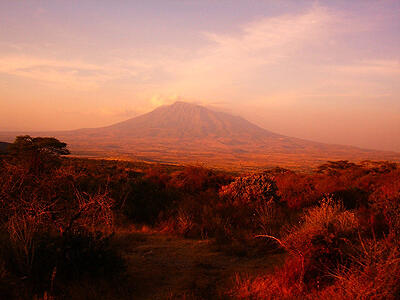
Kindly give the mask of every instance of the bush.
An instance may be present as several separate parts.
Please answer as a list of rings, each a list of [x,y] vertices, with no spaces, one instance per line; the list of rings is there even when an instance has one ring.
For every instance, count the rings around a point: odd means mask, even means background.
[[[355,255],[353,258],[351,268],[343,268],[335,274],[336,281],[332,288],[328,290],[325,294],[331,293],[331,290],[334,290],[333,296],[349,299],[362,297],[364,299],[398,299],[400,296],[400,250],[398,244],[386,239],[380,241],[374,240],[361,240]]]
[[[333,278],[328,275],[340,265],[347,265],[349,258],[353,253],[352,240],[356,237],[358,228],[358,219],[354,213],[344,209],[341,203],[336,202],[330,198],[325,198],[318,207],[311,208],[304,215],[302,224],[291,229],[289,233],[283,240],[285,247],[292,253],[301,257],[304,261],[303,280],[311,288],[320,287],[330,282]]]
[[[392,236],[400,239],[400,177],[398,177],[392,181],[386,182],[374,191],[369,198],[369,202],[376,220],[380,216],[382,216],[387,227]]]
[[[30,298],[34,295],[40,295],[47,291],[51,294],[59,292],[65,293],[65,284],[80,277],[106,277],[110,274],[118,274],[122,269],[122,261],[116,251],[110,247],[108,236],[113,231],[114,217],[114,201],[103,188],[99,187],[96,193],[91,194],[78,189],[76,180],[80,176],[73,168],[59,167],[41,172],[33,172],[30,166],[26,166],[24,161],[14,159],[6,160],[0,167],[0,270],[0,289],[5,281],[12,288],[10,294],[18,298]]]
[[[263,203],[276,202],[280,199],[277,194],[277,187],[275,182],[269,175],[265,174],[256,174],[251,176],[240,177],[236,178],[231,184],[221,187],[220,195],[229,199],[232,203],[232,204],[237,206],[249,204],[250,205],[256,203]]]
[[[145,178],[139,178],[130,182],[130,189],[125,198],[121,208],[122,212],[132,221],[138,223],[144,222],[145,223],[154,225],[161,213],[167,210],[175,199],[176,194],[174,190]]]

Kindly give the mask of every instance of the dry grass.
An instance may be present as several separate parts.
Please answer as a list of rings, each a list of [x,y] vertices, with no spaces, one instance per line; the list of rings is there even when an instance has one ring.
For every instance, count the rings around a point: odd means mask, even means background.
[[[333,199],[328,197],[322,200],[319,206],[308,209],[304,215],[301,225],[292,227],[283,240],[286,248],[298,252],[305,252],[309,249],[311,241],[317,235],[326,236],[339,233],[344,235],[356,232],[359,224],[355,213],[343,209],[343,205],[339,202],[334,201]]]
[[[399,171],[391,164],[378,164],[368,167],[343,161],[328,163],[314,173],[300,174],[282,169],[235,178],[230,175],[199,167],[181,168],[153,167],[139,171],[128,164],[108,162],[77,161],[37,175],[25,171],[23,167],[6,162],[0,166],[0,214],[1,218],[0,239],[0,293],[7,287],[14,291],[25,291],[19,297],[36,295],[39,300],[55,296],[79,298],[218,299],[230,298],[249,299],[304,299],[324,298],[395,299],[399,297],[399,191]],[[121,255],[126,263],[126,274],[118,271]],[[270,266],[278,266],[273,273]],[[288,253],[279,252],[278,246]],[[75,276],[80,281],[70,281]]]
[[[261,299],[285,299],[304,298],[314,289],[318,290],[331,283],[333,275],[328,274],[340,265],[338,263],[347,259],[346,255],[351,255],[341,251],[346,251],[346,244],[351,242],[346,237],[357,232],[358,224],[356,216],[351,212],[343,210],[343,205],[330,198],[324,198],[318,206],[307,210],[300,225],[295,226],[281,239],[266,235],[260,237],[275,239],[291,255],[283,267],[273,274],[266,276],[257,276],[252,278],[238,277],[231,292],[234,297],[242,299],[252,298]]]

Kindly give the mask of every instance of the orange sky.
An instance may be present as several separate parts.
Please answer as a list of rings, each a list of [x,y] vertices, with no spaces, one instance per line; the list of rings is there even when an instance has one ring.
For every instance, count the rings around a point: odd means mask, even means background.
[[[168,1],[1,1],[0,6],[0,130],[55,130],[108,125],[149,111],[160,105],[180,100],[202,104],[241,116],[269,130],[288,135],[317,141],[360,146],[370,148],[400,151],[400,3],[396,1],[209,1]]]

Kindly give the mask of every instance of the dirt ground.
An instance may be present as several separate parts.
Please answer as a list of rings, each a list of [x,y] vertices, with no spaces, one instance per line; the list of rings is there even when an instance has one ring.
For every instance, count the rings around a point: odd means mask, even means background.
[[[119,246],[127,263],[127,271],[133,292],[132,299],[229,299],[227,292],[237,276],[243,276],[268,273],[283,260],[283,254],[272,254],[253,257],[241,257],[227,254],[217,249],[210,240],[192,240],[155,232],[137,232],[120,233]]]

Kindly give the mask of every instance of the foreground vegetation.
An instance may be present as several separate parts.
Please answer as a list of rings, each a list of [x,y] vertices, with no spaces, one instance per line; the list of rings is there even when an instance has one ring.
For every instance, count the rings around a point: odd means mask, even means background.
[[[139,298],[139,282],[155,280],[144,274],[149,266],[156,269],[156,264],[150,264],[139,256],[127,255],[127,251],[142,240],[165,241],[161,238],[138,237],[133,228],[145,228],[149,232],[165,236],[175,236],[177,240],[204,241],[201,251],[217,251],[208,260],[209,269],[219,264],[232,271],[210,275],[216,283],[219,276],[229,276],[226,283],[200,290],[196,287],[188,287],[186,291],[170,291],[170,298],[191,298],[286,299],[326,298],[330,299],[369,298],[395,299],[400,297],[400,166],[394,163],[384,162],[364,162],[356,164],[345,161],[328,162],[312,172],[304,173],[278,168],[255,174],[235,174],[203,168],[198,166],[182,167],[95,160],[71,159],[60,157],[69,153],[65,145],[54,139],[32,138],[28,136],[17,138],[6,155],[0,156],[0,295],[4,298],[40,299],[101,298]],[[232,257],[233,265],[253,258],[266,263],[253,271],[228,267],[228,257]],[[276,263],[274,272],[270,270],[272,261],[262,259],[279,255],[284,263]],[[189,243],[191,251],[195,255],[194,244]],[[177,256],[190,255],[182,250]],[[164,268],[173,272],[172,266]]]

